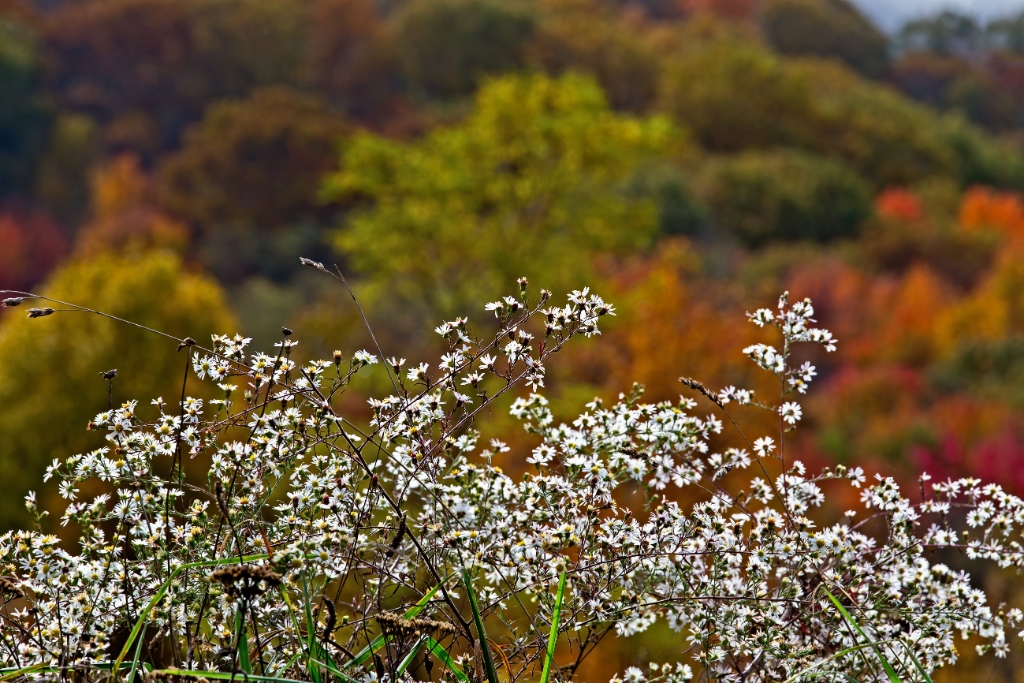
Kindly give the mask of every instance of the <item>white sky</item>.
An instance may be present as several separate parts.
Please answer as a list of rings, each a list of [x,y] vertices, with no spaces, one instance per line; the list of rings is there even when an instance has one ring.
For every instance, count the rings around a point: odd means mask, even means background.
[[[885,30],[890,31],[896,29],[909,19],[938,12],[944,9],[953,9],[987,19],[1024,10],[1024,0],[851,0]]]

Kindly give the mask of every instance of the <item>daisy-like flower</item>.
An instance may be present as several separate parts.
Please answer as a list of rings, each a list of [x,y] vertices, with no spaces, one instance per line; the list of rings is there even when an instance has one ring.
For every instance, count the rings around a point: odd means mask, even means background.
[[[774,440],[770,437],[762,437],[755,440],[753,445],[754,451],[759,457],[768,457],[775,449],[775,445]]]
[[[459,590],[453,576],[444,599],[423,592],[437,569],[465,568],[486,620],[515,604],[534,605],[538,623],[552,623],[555,589],[564,580],[562,622],[553,637],[586,652],[585,632],[643,633],[660,621],[678,632],[678,662],[631,667],[611,679],[617,683],[684,683],[691,680],[779,681],[812,664],[822,680],[877,680],[879,671],[870,658],[826,656],[847,647],[825,588],[859,606],[861,628],[912,653],[927,672],[955,661],[950,644],[964,632],[997,656],[1009,651],[1008,635],[1022,627],[1024,612],[991,604],[966,571],[940,564],[944,548],[1009,569],[1024,569],[1024,555],[1016,541],[1024,525],[1024,501],[998,486],[973,479],[946,480],[904,493],[895,479],[878,476],[869,484],[862,468],[841,466],[817,470],[791,460],[783,470],[765,461],[753,477],[729,475],[753,464],[748,450],[716,446],[730,426],[686,396],[675,402],[645,402],[640,386],[614,400],[594,398],[574,417],[561,419],[539,391],[550,355],[572,336],[593,336],[614,308],[584,288],[557,306],[541,293],[542,310],[529,311],[523,283],[519,294],[488,305],[498,320],[478,341],[469,337],[463,317],[441,324],[451,337],[435,383],[427,378],[427,363],[405,369],[405,359],[387,358],[389,368],[411,379],[391,393],[364,395],[370,416],[343,413],[350,374],[379,360],[364,350],[352,355],[351,373],[341,372],[342,355],[294,364],[290,337],[272,353],[243,354],[248,339],[214,336],[215,354],[188,358],[199,381],[211,383],[218,411],[194,396],[138,411],[132,400],[95,417],[89,437],[102,446],[62,455],[45,471],[65,500],[60,522],[79,542],[42,533],[46,512],[33,494],[25,502],[37,528],[0,534],[0,599],[10,606],[0,650],[0,669],[73,670],[85,680],[110,675],[94,668],[112,652],[145,643],[111,643],[125,613],[184,652],[199,652],[218,675],[233,676],[238,662],[213,654],[233,651],[240,613],[263,662],[287,661],[289,645],[309,639],[286,605],[315,599],[326,635],[338,626],[332,587],[356,574],[368,597],[405,595],[429,607],[415,617],[385,610],[373,599],[346,601],[346,622],[373,625],[354,631],[354,647],[364,650],[377,632],[390,632],[395,657],[408,658],[417,632],[438,639],[455,634],[458,616],[445,601]],[[803,393],[817,373],[811,364],[790,367],[790,353],[800,343],[835,347],[830,333],[813,327],[813,305],[782,296],[778,312],[760,308],[751,318],[774,337],[744,350],[756,365]],[[715,395],[717,402],[746,404],[784,421],[779,434],[755,439],[752,453],[761,459],[776,455],[803,414],[795,401],[776,409],[753,401],[750,391],[730,386]],[[536,632],[509,621],[513,633],[501,650],[513,671],[536,663]],[[487,425],[506,389],[512,399],[509,413],[531,440],[492,441],[478,452],[481,433],[504,433],[507,424]],[[483,386],[504,348],[510,358],[494,397]],[[861,500],[841,517],[825,504],[826,492],[847,487],[835,500]],[[244,402],[232,407],[225,373],[240,379]]]
[[[779,412],[785,422],[791,425],[795,425],[802,417],[802,409],[800,405],[794,402],[786,402],[779,408]]]

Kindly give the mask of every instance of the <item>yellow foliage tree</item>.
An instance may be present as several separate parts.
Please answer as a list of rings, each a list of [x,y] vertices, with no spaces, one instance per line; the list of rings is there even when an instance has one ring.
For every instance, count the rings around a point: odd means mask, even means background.
[[[116,406],[129,399],[162,396],[172,407],[178,402],[187,360],[184,353],[175,354],[175,342],[135,327],[89,313],[61,312],[31,321],[13,308],[0,321],[0,431],[0,530],[24,525],[28,516],[22,501],[29,488],[37,486],[49,461],[98,448],[105,442],[85,429],[92,416],[108,409],[108,383],[100,374],[116,367],[118,372],[109,395]],[[177,256],[163,250],[121,255],[105,253],[71,261],[57,272],[41,292],[48,297],[93,308],[183,338],[208,339],[211,333],[233,332],[234,324],[219,287],[210,278],[188,272]],[[139,414],[157,410],[145,403],[139,407]],[[56,495],[44,489],[40,498]],[[200,390],[199,384],[192,384],[189,392]]]
[[[478,93],[473,113],[459,126],[439,129],[412,143],[401,143],[366,134],[356,137],[343,153],[342,170],[329,178],[324,194],[334,199],[364,201],[333,241],[357,273],[364,276],[367,302],[428,312],[424,319],[467,313],[480,300],[501,295],[521,275],[558,292],[593,283],[592,257],[601,253],[629,253],[652,244],[658,229],[657,207],[652,199],[630,195],[625,185],[640,164],[673,155],[682,144],[678,130],[662,117],[638,118],[619,115],[610,109],[599,87],[590,79],[570,74],[554,79],[541,75],[504,77],[487,82]]]

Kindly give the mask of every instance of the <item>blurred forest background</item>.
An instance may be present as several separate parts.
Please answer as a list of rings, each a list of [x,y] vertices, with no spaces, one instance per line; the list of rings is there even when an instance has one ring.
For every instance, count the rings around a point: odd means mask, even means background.
[[[820,322],[840,339],[838,353],[814,358],[820,373],[791,450],[810,465],[850,462],[912,482],[923,467],[937,477],[974,475],[1024,495],[1024,39],[1024,14],[984,23],[950,12],[914,21],[887,36],[844,0],[0,0],[0,289],[35,290],[197,340],[240,330],[266,348],[290,325],[305,357],[372,347],[351,300],[339,283],[299,265],[299,255],[337,265],[348,275],[386,354],[430,361],[438,349],[436,322],[464,314],[482,330],[484,302],[512,290],[519,275],[558,294],[588,284],[620,308],[601,339],[578,344],[550,365],[549,393],[565,416],[595,395],[611,399],[638,380],[651,400],[678,399],[680,375],[772,392],[739,351],[762,334],[741,313],[773,302],[781,290],[813,298]],[[85,424],[108,405],[108,386],[98,373],[116,366],[114,401],[178,395],[185,361],[170,342],[91,316],[67,313],[29,322],[20,308],[0,311],[0,530],[27,523],[22,500],[51,460],[100,446]],[[620,651],[658,651],[660,635],[648,633],[639,642],[604,647],[592,680],[606,680]],[[513,445],[508,466],[521,468],[526,437],[497,415],[493,432]],[[989,680],[1020,680],[1020,645],[1007,663],[980,669]],[[383,372],[362,391],[387,390]]]

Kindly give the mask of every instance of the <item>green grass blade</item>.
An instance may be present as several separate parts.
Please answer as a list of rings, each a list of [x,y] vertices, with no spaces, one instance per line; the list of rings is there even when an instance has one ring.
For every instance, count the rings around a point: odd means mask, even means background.
[[[429,653],[434,655],[461,683],[469,683],[469,676],[456,664],[451,656],[443,646],[431,637],[427,637],[425,642]]]
[[[560,616],[565,588],[566,576],[566,572],[562,571],[560,577],[551,622],[551,627],[540,683],[547,683],[549,679],[550,674],[553,663],[554,653],[557,641]]]
[[[303,569],[302,580],[302,587],[305,617],[307,624],[307,670],[315,683],[321,683],[321,677],[319,672],[319,668],[316,664],[316,659],[318,651],[317,643],[316,624],[312,616],[305,571]]]
[[[415,657],[426,642],[427,636],[421,636],[416,642],[409,652],[402,661],[396,671],[394,678],[397,680],[413,662]]]
[[[235,627],[236,631],[235,635],[237,646],[238,663],[242,671],[247,675],[252,674],[252,669],[248,645],[247,632],[246,628],[242,602],[240,600],[236,610]]]
[[[145,638],[140,637],[136,646],[134,655],[128,679],[128,683],[134,683],[136,674],[138,667],[141,653],[141,649]]]
[[[489,683],[498,683],[498,679],[491,655],[477,599],[473,589],[469,573],[467,569],[463,567],[462,574],[463,581],[467,591],[474,620],[478,634],[479,641],[484,667]]]
[[[334,674],[347,683],[360,683],[356,679],[344,673],[328,662],[314,659],[313,662],[327,671]]]
[[[243,676],[227,672],[173,669],[161,669],[156,673],[162,673],[170,676],[200,679],[201,678],[217,680],[231,680],[233,677],[238,683],[242,683],[246,680],[270,683],[307,683],[299,680],[280,677],[253,675]]]
[[[926,683],[934,683],[929,675],[919,661],[909,644],[901,640],[900,642],[906,648],[911,659],[918,671],[921,675]]]
[[[358,653],[351,661],[344,665],[345,668],[361,665],[369,661],[373,654],[391,639],[379,634],[370,644]],[[436,585],[432,588],[414,605],[407,610],[403,616],[407,620],[412,619],[419,615],[426,607],[435,594],[439,591],[444,582]]]
[[[849,624],[863,637],[865,641],[869,640],[864,632],[859,625],[831,592],[826,587],[822,587],[826,594]],[[895,670],[876,643],[872,648],[882,665],[887,675],[892,683],[901,683],[900,679]]]
[[[202,561],[184,564],[174,569],[160,587],[157,592],[142,611],[135,624],[113,667],[116,670],[120,669],[132,644],[145,624],[149,614],[155,606],[163,597],[174,579],[182,572],[188,569],[219,566],[238,563],[239,559],[243,562],[257,561],[269,558],[267,554],[258,554],[237,558]]]
[[[0,679],[2,681],[13,679],[33,673],[40,672],[53,672],[49,670],[54,667],[48,667],[42,664],[37,664],[26,667],[7,670],[3,670],[3,675]]]
[[[299,659],[303,656],[304,652],[300,650],[300,651],[294,654],[288,661],[282,671],[288,671],[297,663]]]

